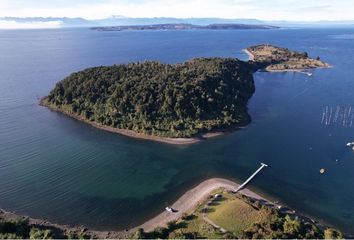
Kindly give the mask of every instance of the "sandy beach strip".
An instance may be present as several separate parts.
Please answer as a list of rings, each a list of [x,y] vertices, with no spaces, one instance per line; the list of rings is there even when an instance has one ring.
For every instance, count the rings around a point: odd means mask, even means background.
[[[170,221],[177,220],[181,218],[184,213],[190,213],[204,200],[209,196],[211,192],[220,188],[232,191],[237,189],[240,185],[232,181],[226,179],[218,178],[212,178],[204,181],[195,187],[188,191],[183,195],[173,204],[169,206],[178,211],[173,213],[165,211],[141,225],[131,230],[135,230],[142,227],[146,231],[151,231],[157,227],[164,227]],[[257,194],[246,188],[238,192],[244,195],[258,200],[263,200],[269,202],[271,202]]]
[[[288,72],[295,72],[308,75],[310,72],[308,71],[312,71],[316,69],[322,69],[333,68],[331,67],[333,66],[329,65],[325,67],[320,67],[306,68],[290,69],[279,69],[281,70],[275,69],[268,69],[266,68],[260,71],[271,73],[275,73]]]
[[[247,49],[243,49],[244,52],[249,56],[249,60],[252,61],[254,60],[254,55]]]

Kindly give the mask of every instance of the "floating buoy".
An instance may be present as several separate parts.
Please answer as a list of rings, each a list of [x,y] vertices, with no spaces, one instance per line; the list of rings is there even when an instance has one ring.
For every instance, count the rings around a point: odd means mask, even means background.
[[[325,169],[323,168],[321,168],[320,171],[321,174],[324,174],[325,173]]]

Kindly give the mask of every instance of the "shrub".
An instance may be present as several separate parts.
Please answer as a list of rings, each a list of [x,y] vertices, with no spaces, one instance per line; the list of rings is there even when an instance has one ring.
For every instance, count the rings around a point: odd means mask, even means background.
[[[325,230],[324,233],[324,238],[327,239],[341,239],[343,238],[341,232],[339,232],[339,231],[332,228],[329,228]]]
[[[30,239],[53,239],[53,235],[52,231],[48,229],[44,230],[43,230],[36,228],[31,228],[29,235]]]

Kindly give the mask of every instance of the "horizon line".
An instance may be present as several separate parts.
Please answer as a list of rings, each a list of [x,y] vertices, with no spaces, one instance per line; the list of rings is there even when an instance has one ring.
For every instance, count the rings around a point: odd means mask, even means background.
[[[165,16],[143,17],[133,17],[118,15],[112,15],[107,17],[101,18],[92,18],[92,19],[84,17],[80,17],[80,16],[75,17],[59,16],[61,17],[53,16],[0,16],[0,19],[10,18],[27,19],[36,18],[51,19],[49,18],[58,19],[66,18],[69,19],[81,19],[89,21],[101,20],[110,19],[165,19],[210,19],[233,20],[255,20],[265,22],[280,22],[301,23],[305,23],[328,22],[354,22],[354,19],[338,20],[328,20],[324,19],[314,20],[293,20],[277,19],[267,20],[259,18],[235,18],[213,17],[214,16],[206,17],[173,17]]]

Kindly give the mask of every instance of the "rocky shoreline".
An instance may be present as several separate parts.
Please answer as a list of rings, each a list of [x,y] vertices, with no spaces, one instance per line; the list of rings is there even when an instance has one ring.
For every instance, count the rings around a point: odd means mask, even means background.
[[[41,99],[39,104],[44,107],[46,107],[51,110],[57,112],[61,113],[67,116],[90,125],[96,128],[106,131],[122,135],[139,139],[148,140],[163,143],[175,145],[189,145],[198,143],[206,140],[212,138],[220,136],[231,133],[244,127],[247,123],[240,125],[232,126],[227,128],[200,134],[197,136],[189,138],[174,138],[162,137],[140,133],[132,130],[115,128],[113,127],[103,125],[93,121],[89,121],[77,115],[48,103],[45,98]]]
[[[32,227],[36,227],[42,229],[48,229],[52,231],[56,237],[61,238],[66,238],[70,234],[77,236],[85,236],[88,238],[102,239],[107,238],[115,239],[120,238],[124,238],[128,232],[120,231],[100,231],[90,230],[84,226],[73,227],[67,225],[55,224],[43,219],[38,219],[27,216],[18,215],[18,214],[4,210],[5,209],[0,209],[0,220],[12,221],[21,220],[28,220],[28,225]]]

